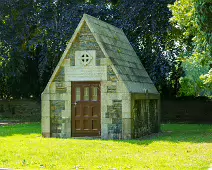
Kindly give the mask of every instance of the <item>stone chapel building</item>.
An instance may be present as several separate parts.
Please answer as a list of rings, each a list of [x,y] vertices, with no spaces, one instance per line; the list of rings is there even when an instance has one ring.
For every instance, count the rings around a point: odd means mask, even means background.
[[[104,139],[126,139],[137,138],[150,133],[159,131],[160,125],[160,96],[158,92],[138,57],[129,42],[123,31],[118,28],[86,14],[85,13],[67,46],[46,87],[42,94],[42,133],[44,137],[55,137],[62,138],[95,136]]]

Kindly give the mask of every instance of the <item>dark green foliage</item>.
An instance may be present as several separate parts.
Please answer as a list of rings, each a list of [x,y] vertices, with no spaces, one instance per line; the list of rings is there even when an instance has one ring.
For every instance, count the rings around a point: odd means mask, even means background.
[[[212,33],[212,2],[211,2],[208,0],[202,0],[200,1],[195,3],[196,9],[196,11],[197,21],[199,25],[201,30],[208,33]]]
[[[2,0],[0,3],[0,77],[0,98],[18,97],[28,97],[31,95],[38,98],[46,85],[66,46],[66,42],[70,39],[84,12],[123,29],[140,58],[151,78],[160,91],[167,95],[175,95],[178,90],[178,78],[181,74],[175,67],[175,59],[176,49],[171,48],[167,50],[167,38],[170,27],[168,20],[172,16],[167,7],[168,4],[173,2],[173,0],[146,0],[142,1],[124,0],[101,0],[97,1],[89,0],[75,0],[71,1],[67,0],[53,0],[49,1],[41,0],[18,0],[18,4],[16,0]],[[174,76],[172,82],[170,75],[170,71]],[[166,93],[168,88],[169,93]]]
[[[183,68],[185,71],[185,77],[181,79],[181,84],[182,88],[180,94],[183,95],[190,95],[197,96],[202,95],[211,96],[210,92],[212,87],[212,69],[210,66],[212,62],[212,28],[212,5],[211,0],[179,0],[174,3],[175,4],[168,6],[172,12],[173,16],[170,20],[174,28],[172,33],[174,34],[170,37],[171,41],[176,42],[178,47],[178,60],[183,62]],[[208,90],[208,93],[203,92]],[[191,87],[196,87],[199,89],[193,88]],[[194,91],[191,93],[188,91]],[[194,74],[196,71],[196,75]]]

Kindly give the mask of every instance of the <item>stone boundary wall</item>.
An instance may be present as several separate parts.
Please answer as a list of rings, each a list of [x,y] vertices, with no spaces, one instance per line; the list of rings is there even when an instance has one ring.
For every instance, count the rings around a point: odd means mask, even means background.
[[[36,122],[41,120],[41,106],[40,102],[35,101],[30,99],[15,99],[13,100],[0,100],[0,115],[1,119],[7,118],[22,121],[31,121]]]
[[[184,123],[182,122],[193,123],[212,123],[212,101],[206,100],[183,99],[180,100],[174,99],[170,100],[162,100],[161,103],[161,121],[165,123],[169,122]]]

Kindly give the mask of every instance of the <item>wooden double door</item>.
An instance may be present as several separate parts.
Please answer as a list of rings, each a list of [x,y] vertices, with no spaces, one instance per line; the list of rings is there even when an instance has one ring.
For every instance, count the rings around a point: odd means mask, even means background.
[[[101,103],[100,94],[100,82],[72,82],[72,136],[74,137],[87,136],[100,136],[101,134],[101,111],[100,107]]]

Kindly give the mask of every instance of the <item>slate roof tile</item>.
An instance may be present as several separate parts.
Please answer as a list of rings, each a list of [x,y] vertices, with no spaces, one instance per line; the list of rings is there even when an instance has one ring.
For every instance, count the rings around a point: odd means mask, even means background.
[[[85,13],[84,17],[89,27],[96,38],[98,43],[103,47],[109,57],[111,61],[114,65],[119,75],[126,85],[128,89],[131,93],[145,93],[147,89],[149,93],[158,93],[158,92],[146,71],[144,68],[135,52],[127,38],[122,30],[118,28],[100,20],[86,14]]]

